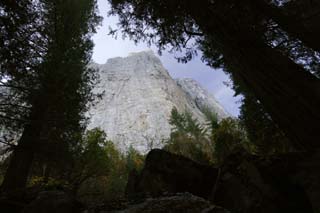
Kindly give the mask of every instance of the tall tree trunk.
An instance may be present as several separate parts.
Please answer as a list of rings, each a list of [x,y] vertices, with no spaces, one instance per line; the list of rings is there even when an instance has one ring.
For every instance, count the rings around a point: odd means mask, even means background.
[[[320,0],[300,0],[292,1],[292,3],[288,3],[285,7],[281,8],[268,4],[265,0],[252,0],[252,4],[255,4],[258,10],[263,13],[268,17],[272,19],[284,30],[290,35],[300,40],[307,46],[311,48],[316,51],[320,51],[320,44],[319,40],[320,36]]]
[[[30,121],[26,125],[24,129],[21,137],[16,148],[13,152],[12,156],[1,187],[1,192],[8,192],[16,190],[25,188],[29,175],[32,165],[35,154],[35,150],[39,143],[37,143],[39,140],[41,129],[40,120],[39,118],[43,112],[39,107],[37,110],[33,110],[33,112],[30,117]],[[36,109],[37,106],[33,108]]]
[[[43,181],[45,184],[48,183],[51,173],[51,170],[52,166],[49,162],[45,164],[45,166],[43,174],[44,179]]]
[[[253,91],[256,96],[262,103],[273,118],[297,147],[311,150],[316,147],[320,147],[320,80],[280,53],[268,46],[264,43],[255,29],[249,24],[246,26],[249,20],[247,16],[247,8],[240,10],[237,4],[232,7],[226,7],[225,1],[221,1],[213,5],[207,5],[208,8],[212,7],[208,13],[201,11],[191,10],[190,12],[205,35],[214,40],[216,44],[224,56],[227,65],[231,72],[235,73],[247,87]],[[240,19],[244,19],[243,23]]]
[[[20,138],[19,143],[15,150],[13,152],[8,169],[7,170],[1,188],[2,191],[9,191],[24,188],[26,185],[29,173],[34,157],[34,152],[32,144],[34,139],[32,136],[32,127],[26,129],[23,133],[22,137]]]

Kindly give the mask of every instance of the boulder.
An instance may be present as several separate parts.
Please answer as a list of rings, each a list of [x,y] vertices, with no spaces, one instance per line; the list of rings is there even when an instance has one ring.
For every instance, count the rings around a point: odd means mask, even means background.
[[[81,205],[77,202],[72,197],[61,191],[43,191],[45,192],[40,192],[37,198],[28,205],[27,205],[23,211],[23,213],[79,213],[81,210]]]
[[[212,204],[208,201],[202,198],[193,195],[189,193],[178,194],[173,196],[154,198],[148,199],[144,202],[140,204],[134,205],[126,209],[117,213],[182,213],[180,212],[189,213],[228,213],[228,211],[220,207],[216,206]]]
[[[302,187],[306,194],[308,199],[308,202],[310,202],[312,206],[313,212],[320,212],[320,169],[319,171],[320,165],[320,150],[314,150],[314,152],[313,153],[309,153],[302,158],[297,161],[295,171],[290,174],[290,176],[294,182],[299,183],[301,187]]]
[[[218,170],[208,166],[199,164],[187,158],[180,156],[158,149],[154,149],[148,153],[143,170],[140,174],[132,173],[129,177],[127,188],[127,193],[128,197],[149,197],[147,196],[156,197],[165,194],[171,194],[189,192],[200,197],[207,198],[211,192],[218,174]]]
[[[164,195],[187,192],[210,201],[215,204],[223,207],[233,212],[249,213],[253,212],[258,213],[267,213],[271,212],[276,213],[288,212],[293,213],[309,213],[313,212],[310,202],[304,187],[292,180],[290,171],[292,166],[288,166],[282,158],[282,162],[265,163],[253,156],[242,155],[238,153],[230,156],[221,168],[215,168],[197,163],[184,157],[169,153],[166,151],[155,149],[148,154],[145,162],[145,166],[140,174],[133,172],[129,175],[129,179],[127,187],[127,194],[129,198],[160,197]],[[311,194],[315,198],[315,193]],[[290,162],[294,161],[290,159]]]
[[[249,155],[245,156],[242,156],[238,153],[233,154],[226,160],[225,165],[221,168],[222,172],[221,177],[217,185],[217,189],[213,200],[211,201],[232,211],[247,213],[253,212],[258,213],[267,213],[271,212],[276,213],[288,212],[293,213],[298,213],[302,212],[307,213],[313,213],[312,208],[304,188],[297,182],[292,180],[293,174],[296,169],[295,156],[287,155],[279,156],[274,158],[270,158],[266,161],[258,157]]]

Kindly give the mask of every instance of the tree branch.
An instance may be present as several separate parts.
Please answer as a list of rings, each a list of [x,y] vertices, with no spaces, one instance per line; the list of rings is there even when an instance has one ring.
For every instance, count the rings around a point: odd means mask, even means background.
[[[185,27],[187,26],[184,26],[184,32],[189,35],[194,36],[204,36],[204,34],[203,33],[190,31]]]
[[[17,147],[17,145],[15,144],[13,144],[9,142],[7,142],[0,140],[0,143],[13,147]]]

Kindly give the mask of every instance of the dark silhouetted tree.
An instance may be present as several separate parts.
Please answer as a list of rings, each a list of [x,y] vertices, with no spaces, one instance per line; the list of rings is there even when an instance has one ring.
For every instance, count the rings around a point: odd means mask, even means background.
[[[50,156],[51,160],[63,155],[63,153],[68,151],[72,144],[78,140],[85,127],[84,113],[87,106],[87,101],[91,98],[90,91],[91,85],[93,78],[93,70],[87,67],[90,60],[93,44],[91,40],[91,36],[100,20],[96,13],[96,1],[86,0],[51,1],[43,0],[41,1],[32,1],[33,7],[37,7],[41,16],[39,20],[40,27],[37,27],[35,34],[45,41],[45,45],[35,44],[39,48],[44,48],[39,65],[33,69],[33,66],[24,71],[34,83],[32,87],[32,99],[22,99],[20,103],[26,103],[30,108],[29,112],[26,116],[26,121],[23,125],[22,130],[22,134],[14,151],[2,185],[2,190],[6,191],[25,187],[30,170],[35,154],[45,155]],[[10,67],[5,67],[9,81],[16,82],[10,73],[12,71]],[[28,80],[25,77],[23,81]]]
[[[312,150],[319,146],[320,130],[319,124],[320,120],[319,108],[320,104],[320,80],[301,65],[297,63],[284,52],[277,49],[273,44],[274,39],[267,38],[270,31],[285,30],[280,28],[276,18],[272,19],[272,13],[262,13],[255,1],[249,0],[242,1],[228,0],[211,1],[207,0],[195,1],[183,1],[171,0],[157,1],[135,0],[109,0],[112,6],[111,14],[119,15],[122,32],[130,38],[136,41],[142,40],[154,43],[162,50],[171,46],[173,51],[185,48],[186,54],[182,61],[190,60],[195,53],[194,49],[188,46],[188,41],[194,42],[196,46],[204,52],[204,59],[211,67],[221,67],[231,74],[232,78],[237,80],[236,84],[241,83],[247,87],[261,103],[272,118],[289,138],[296,148]]]

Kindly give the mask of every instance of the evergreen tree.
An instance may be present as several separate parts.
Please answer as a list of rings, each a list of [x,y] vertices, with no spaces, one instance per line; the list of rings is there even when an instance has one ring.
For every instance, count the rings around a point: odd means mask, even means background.
[[[93,71],[87,67],[90,60],[93,44],[91,40],[91,36],[100,19],[96,14],[96,1],[86,0],[49,1],[48,0],[31,2],[41,8],[41,29],[37,30],[36,34],[46,41],[46,45],[42,47],[39,43],[39,48],[45,48],[45,52],[42,56],[42,61],[31,76],[36,83],[32,89],[32,99],[26,101],[30,106],[30,111],[27,116],[27,121],[23,126],[22,135],[19,140],[17,147],[13,152],[9,166],[4,180],[1,188],[6,191],[24,187],[26,183],[35,154],[47,155],[56,160],[64,151],[68,152],[69,146],[79,138],[75,137],[83,132],[85,125],[84,114],[87,102],[90,98],[90,88],[93,78]]]
[[[211,138],[212,138],[214,149],[214,155],[217,164],[222,164],[226,160],[229,155],[237,153],[238,154],[243,154],[254,151],[248,146],[249,142],[248,141],[246,132],[241,124],[237,119],[230,118],[226,118],[219,122],[219,126],[215,129]]]
[[[34,97],[34,91],[38,83],[35,77],[36,70],[43,58],[44,51],[46,48],[46,40],[38,34],[42,31],[40,20],[41,14],[36,6],[30,0],[22,0],[20,1],[1,1],[0,4],[0,88],[0,123],[1,135],[0,142],[7,144],[12,145],[12,141],[18,134],[26,123],[28,114],[30,113],[30,105],[31,101]]]
[[[187,112],[183,113],[179,113],[177,109],[173,108],[171,112],[170,123],[172,130],[170,135],[170,139],[166,143],[164,149],[170,152],[187,157],[201,163],[207,164],[208,163],[212,163],[213,155],[213,149],[210,135],[208,135],[208,128],[204,125],[200,125],[199,121],[192,117],[191,113]]]
[[[283,3],[279,6],[272,4],[267,0],[259,0],[253,2],[260,11],[262,13],[274,20],[278,25],[290,35],[297,38],[303,42],[307,46],[319,52],[320,50],[320,44],[317,39],[320,37],[320,28],[318,23],[320,18],[319,12],[320,8],[320,1],[318,0],[309,1],[301,0],[290,1]],[[279,3],[282,1],[275,1]]]
[[[242,102],[240,117],[241,122],[246,128],[247,133],[251,143],[255,146],[255,152],[259,155],[265,156],[278,154],[283,153],[287,153],[294,150],[290,141],[281,130],[273,121],[269,114],[265,112],[263,107],[260,102],[253,97],[248,94],[246,94],[243,99]]]
[[[253,153],[255,151],[248,141],[247,134],[245,130],[238,119],[228,118],[222,119],[219,123],[216,118],[216,115],[209,111],[206,112],[209,121],[205,124],[200,125],[198,120],[191,117],[190,113],[179,113],[176,108],[173,108],[171,113],[170,122],[172,126],[172,131],[170,135],[170,139],[166,142],[164,149],[170,152],[187,157],[203,164],[213,164],[217,165],[223,163],[228,156],[235,153],[245,153],[249,152]]]
[[[178,112],[178,110],[174,107],[171,112],[171,116],[169,122],[169,124],[173,126],[173,134],[177,133],[182,133],[187,135],[193,138],[197,139],[206,135],[206,128],[202,127],[197,120],[193,118],[191,113],[187,111],[186,112],[182,114]]]
[[[142,155],[136,150],[131,146],[130,146],[126,154],[126,170],[128,174],[133,170],[141,170],[143,166],[144,158],[144,156]]]

